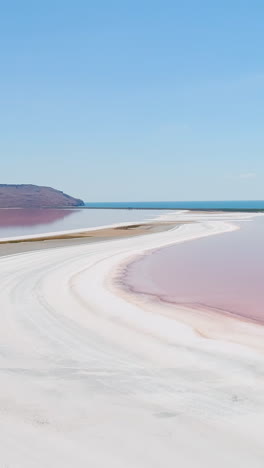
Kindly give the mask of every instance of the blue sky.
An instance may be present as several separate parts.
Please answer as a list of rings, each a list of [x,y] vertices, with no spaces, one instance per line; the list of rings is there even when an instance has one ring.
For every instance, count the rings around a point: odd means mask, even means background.
[[[251,199],[264,199],[264,58],[263,54],[264,32],[263,28],[264,6],[263,1],[223,0],[218,2],[198,0],[174,1],[137,0],[131,1],[48,0],[44,2],[12,0],[1,3],[0,26],[0,62],[1,66],[0,91],[0,127],[1,183],[33,183],[53,186],[89,201]]]

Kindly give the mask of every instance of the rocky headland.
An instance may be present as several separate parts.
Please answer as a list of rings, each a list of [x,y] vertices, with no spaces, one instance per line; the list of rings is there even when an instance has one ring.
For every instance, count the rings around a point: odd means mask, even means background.
[[[81,200],[68,195],[63,192],[50,187],[48,187],[26,184],[17,185],[13,184],[0,184],[0,208],[63,208],[84,206],[84,202]]]

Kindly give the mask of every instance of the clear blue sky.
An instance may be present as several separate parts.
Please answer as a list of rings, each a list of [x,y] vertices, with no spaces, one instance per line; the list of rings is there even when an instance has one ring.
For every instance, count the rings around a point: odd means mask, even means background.
[[[263,0],[207,0],[164,1],[146,0],[121,1],[58,0],[32,1],[11,0],[1,3],[0,24],[0,156],[0,183],[33,183],[53,186],[89,201],[248,199],[264,199],[264,30],[263,26],[264,4]]]

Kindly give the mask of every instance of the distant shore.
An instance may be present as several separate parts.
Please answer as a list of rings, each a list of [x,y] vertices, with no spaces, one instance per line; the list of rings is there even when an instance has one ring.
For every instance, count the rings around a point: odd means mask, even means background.
[[[128,204],[127,205],[117,206],[114,204],[110,206],[108,205],[88,206],[90,205],[62,206],[32,206],[22,207],[18,206],[6,207],[0,207],[0,213],[2,209],[3,210],[21,210],[25,209],[30,210],[73,210],[71,211],[80,210],[119,210],[154,211],[185,211],[207,213],[223,213],[227,212],[234,213],[255,213],[264,212],[264,206],[259,208],[257,207],[234,207],[230,208],[222,206],[223,207],[194,207],[170,206],[132,206]]]
[[[199,212],[203,213],[204,212],[209,213],[216,212],[221,213],[229,212],[234,213],[238,212],[245,213],[253,213],[264,212],[264,208],[212,208],[192,208],[172,207],[174,208],[168,207],[132,207],[128,205],[126,206],[121,206],[117,207],[109,206],[86,206],[76,207],[73,209],[98,209],[107,210],[105,209],[114,210],[151,210],[174,211],[182,211]]]

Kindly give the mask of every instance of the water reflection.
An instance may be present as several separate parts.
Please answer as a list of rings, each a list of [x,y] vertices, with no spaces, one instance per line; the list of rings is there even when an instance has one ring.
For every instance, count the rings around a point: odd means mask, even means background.
[[[85,209],[0,209],[0,238],[47,233],[48,232],[56,232],[68,230],[79,229],[108,225],[115,223],[132,222],[138,222],[142,220],[151,219],[165,213],[153,210],[148,211],[140,210],[91,209],[93,210]]]
[[[74,213],[75,210],[41,209],[0,209],[0,228],[15,226],[19,227],[28,226],[47,225],[55,222],[61,219],[63,219]]]

